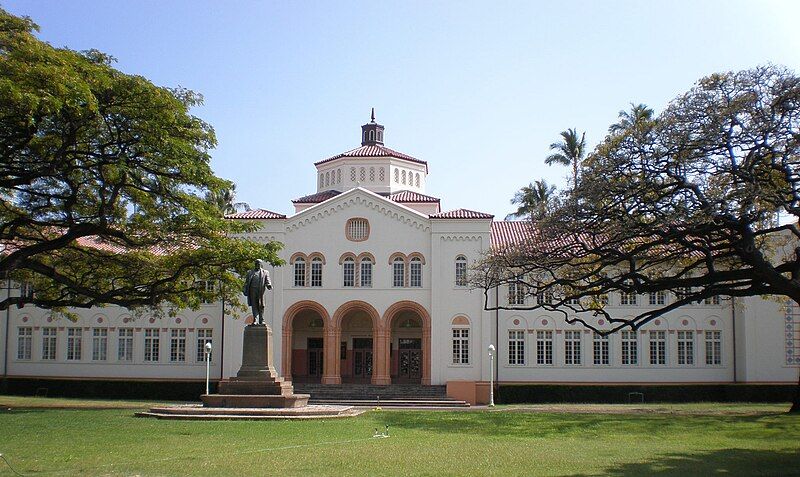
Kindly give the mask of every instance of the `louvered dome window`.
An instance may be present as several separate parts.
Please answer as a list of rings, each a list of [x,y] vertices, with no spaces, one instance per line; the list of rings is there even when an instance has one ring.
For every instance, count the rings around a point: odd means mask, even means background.
[[[368,221],[364,218],[350,218],[346,224],[346,236],[349,241],[364,241],[368,239],[370,230]]]

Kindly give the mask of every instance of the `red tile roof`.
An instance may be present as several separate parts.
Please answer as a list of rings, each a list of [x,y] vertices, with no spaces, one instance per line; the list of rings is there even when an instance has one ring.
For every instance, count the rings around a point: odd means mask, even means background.
[[[440,199],[438,198],[422,194],[410,191],[400,191],[389,195],[388,197],[389,199],[399,203],[439,203]]]
[[[494,216],[490,214],[464,209],[455,209],[457,210],[448,211],[430,215],[430,218],[435,219],[492,219]]]
[[[80,237],[75,240],[76,245],[101,251],[114,254],[120,254],[129,253],[131,249],[122,244],[112,242],[104,240],[97,236],[87,236],[85,237]],[[167,246],[152,246],[148,247],[148,251],[156,255],[166,255],[182,248],[177,242]],[[194,248],[196,246],[186,243],[186,247]]]
[[[496,221],[492,223],[491,236],[491,248],[501,248],[510,245],[517,244],[532,237],[534,230],[531,221],[521,220],[523,221]]]
[[[253,210],[235,213],[226,215],[225,218],[230,219],[284,219],[287,217],[285,215],[274,212],[264,209],[253,209]]]
[[[301,197],[297,199],[292,200],[293,203],[319,203],[341,194],[341,192],[334,190],[329,190]]]
[[[378,145],[365,145],[345,152],[315,163],[314,165],[317,166],[340,158],[349,157],[391,157],[405,160],[425,165],[427,170],[427,162],[417,159],[413,157],[393,150],[384,146]]]

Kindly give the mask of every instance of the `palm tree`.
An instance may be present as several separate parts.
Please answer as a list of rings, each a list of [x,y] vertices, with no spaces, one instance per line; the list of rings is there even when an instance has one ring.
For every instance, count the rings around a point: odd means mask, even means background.
[[[630,111],[621,110],[618,115],[619,121],[616,123],[611,125],[608,130],[610,134],[616,134],[621,133],[629,129],[646,121],[651,121],[654,113],[653,110],[643,103],[636,105],[630,103],[631,108]]]
[[[512,204],[518,204],[518,208],[516,212],[508,215],[505,219],[518,218],[522,217],[532,219],[540,219],[546,211],[547,207],[556,191],[556,186],[547,184],[544,179],[542,179],[523,187],[516,193],[511,201]]]
[[[242,202],[235,202],[236,190],[235,184],[231,184],[231,188],[224,189],[216,192],[210,191],[206,194],[205,199],[207,202],[215,206],[225,215],[235,213],[241,211],[247,211],[251,210],[249,204]]]
[[[558,152],[552,154],[545,159],[545,163],[549,165],[555,164],[559,164],[567,166],[572,166],[573,172],[573,187],[577,186],[579,166],[585,157],[586,148],[585,139],[585,131],[581,136],[579,141],[576,129],[569,129],[560,133],[563,139],[563,142],[552,143],[549,148]]]

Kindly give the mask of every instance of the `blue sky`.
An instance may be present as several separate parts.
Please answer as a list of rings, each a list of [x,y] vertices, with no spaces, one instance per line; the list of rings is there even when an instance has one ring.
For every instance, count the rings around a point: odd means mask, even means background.
[[[501,218],[514,209],[508,202],[518,188],[540,177],[562,186],[568,173],[567,168],[543,165],[549,144],[559,139],[559,132],[572,126],[584,131],[592,148],[630,102],[644,102],[658,111],[701,77],[717,71],[739,70],[770,62],[800,71],[800,1],[709,1],[407,2],[81,1],[0,1],[1,6],[14,14],[31,16],[41,27],[40,39],[77,50],[95,48],[117,57],[120,70],[143,75],[159,85],[186,87],[204,94],[205,104],[194,113],[214,126],[220,143],[213,153],[214,172],[237,183],[238,197],[254,206],[291,214],[291,199],[316,191],[314,162],[360,145],[360,125],[368,121],[370,108],[375,106],[378,121],[386,126],[385,145],[429,162],[428,193],[441,198],[443,209],[466,208],[492,213]]]

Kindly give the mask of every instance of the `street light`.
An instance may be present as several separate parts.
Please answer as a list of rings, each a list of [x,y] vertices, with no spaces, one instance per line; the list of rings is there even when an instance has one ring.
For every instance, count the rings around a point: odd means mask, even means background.
[[[493,383],[493,373],[494,367],[493,362],[496,349],[494,345],[490,344],[488,347],[488,354],[490,362],[490,393],[489,406],[494,408]]]
[[[212,346],[211,342],[206,342],[204,346],[205,355],[206,359],[206,395],[210,394],[209,393],[210,367],[210,362],[211,356]]]

